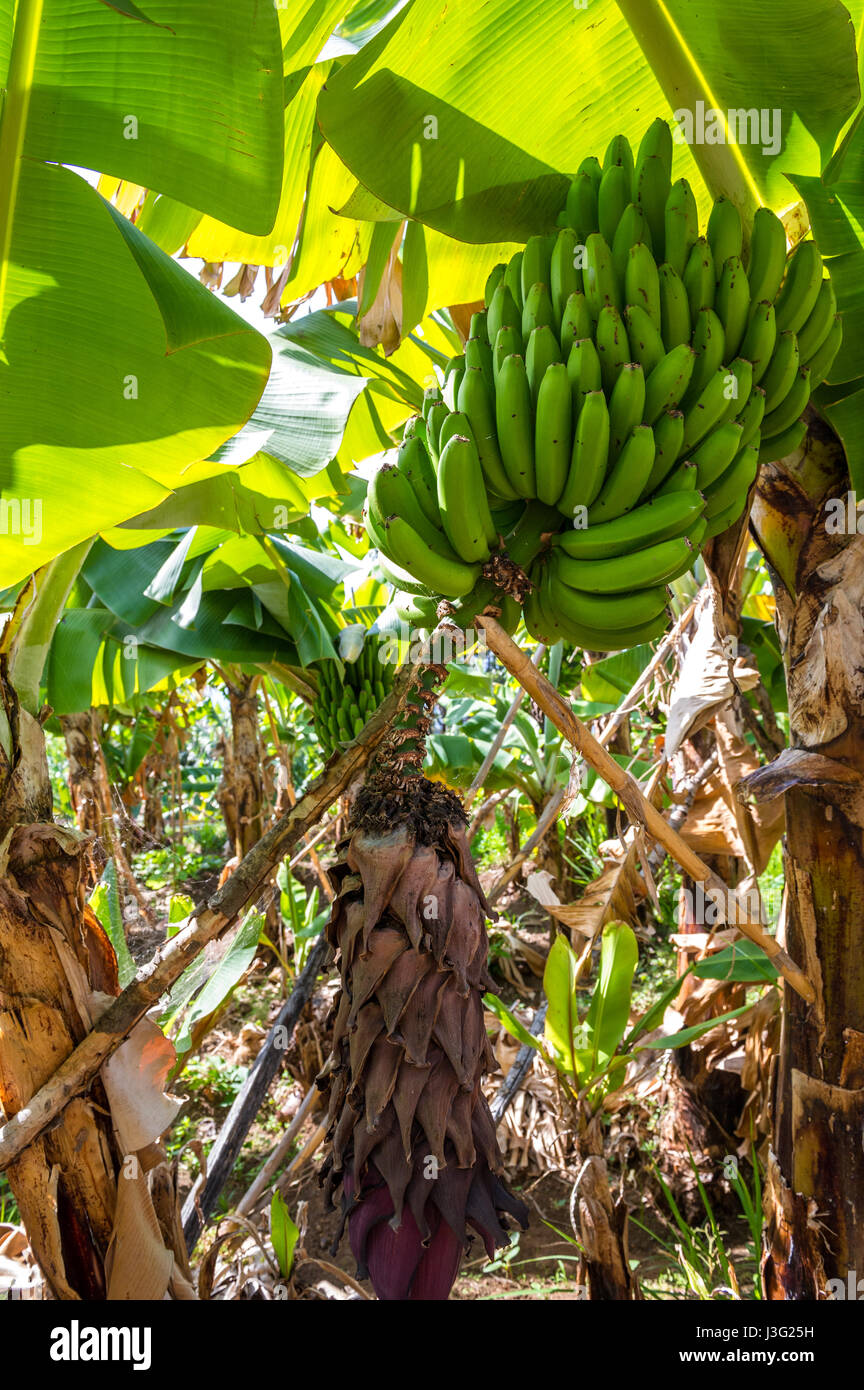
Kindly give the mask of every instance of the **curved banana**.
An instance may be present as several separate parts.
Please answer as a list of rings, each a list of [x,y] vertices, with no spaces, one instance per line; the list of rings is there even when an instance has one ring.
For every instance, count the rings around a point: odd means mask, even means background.
[[[621,296],[621,288],[614,270],[610,248],[604,237],[598,233],[591,233],[585,243],[585,263],[583,273],[584,290],[592,318],[596,322],[604,306],[611,305],[620,311],[622,307]]]
[[[633,359],[639,362],[646,378],[664,357],[666,352],[660,332],[646,311],[641,306],[628,304],[625,315],[626,326]]]
[[[548,572],[548,587],[551,602],[555,610],[569,623],[611,632],[632,627],[641,627],[655,619],[667,607],[668,599],[666,587],[662,585],[636,590],[618,595],[600,595],[573,589],[563,581],[553,560]]]
[[[810,369],[806,367],[799,370],[796,379],[784,400],[772,411],[766,413],[761,424],[761,433],[763,440],[772,438],[786,431],[800,418],[810,399]]]
[[[658,157],[665,172],[667,180],[671,180],[671,172],[673,156],[673,138],[669,124],[658,116],[646,130],[637,152],[634,179],[638,181],[639,173],[647,158],[654,156]]]
[[[698,212],[695,197],[688,181],[683,178],[673,184],[665,205],[664,216],[665,241],[664,246],[664,258],[683,279],[691,249],[698,237]]]
[[[707,226],[707,239],[711,249],[714,262],[715,283],[720,281],[726,261],[731,257],[741,257],[743,241],[743,225],[737,209],[728,199],[721,198],[713,204]]]
[[[629,183],[632,183],[634,172],[634,158],[631,146],[626,136],[619,134],[611,138],[607,147],[602,164],[602,171],[604,175],[612,166],[619,166],[623,167]]]
[[[456,435],[448,441],[441,454],[438,470],[438,500],[445,532],[457,557],[467,563],[484,562],[489,558],[490,546],[497,544],[497,532],[489,509],[484,478],[474,440]]]
[[[605,396],[601,390],[588,393],[576,421],[573,448],[567,481],[563,492],[557,503],[558,509],[566,516],[573,517],[579,507],[589,507],[602,489],[607,466],[610,430],[609,414]]]
[[[733,420],[712,431],[693,453],[690,460],[697,467],[696,488],[703,493],[710,492],[712,486],[730,466],[740,451],[743,432],[742,425]]]
[[[495,291],[500,283],[502,283],[506,269],[506,264],[502,262],[496,264],[492,269],[488,275],[484,290],[484,304],[488,312]]]
[[[682,281],[671,265],[664,263],[659,269],[661,312],[661,336],[668,351],[682,344],[689,344],[692,330],[688,297]]]
[[[664,584],[680,574],[692,563],[695,553],[691,543],[684,537],[675,537],[627,554],[596,560],[574,559],[560,551],[557,562],[560,577],[573,588],[598,593],[617,593]]]
[[[639,162],[635,175],[636,202],[642,207],[651,232],[653,252],[659,263],[664,256],[665,232],[665,208],[671,185],[669,171],[663,157],[653,154],[643,157],[640,152]]]
[[[638,243],[630,248],[626,265],[624,281],[626,302],[628,306],[637,306],[645,311],[658,331],[661,331],[661,309],[660,278],[657,266],[649,249],[644,243]]]
[[[422,538],[401,516],[392,516],[384,523],[385,552],[397,565],[406,570],[434,593],[447,598],[459,598],[470,592],[481,574],[480,564],[467,564],[458,559],[452,560],[431,547]]]
[[[491,303],[487,312],[487,329],[490,341],[493,345],[501,328],[506,326],[516,329],[521,335],[521,311],[517,306],[509,285],[504,281],[498,285],[493,294]]]
[[[555,505],[563,492],[568,476],[571,453],[571,387],[566,366],[554,362],[546,371],[540,384],[537,401],[535,439],[535,463],[537,498],[548,505]]]
[[[644,421],[652,426],[662,413],[676,407],[683,397],[689,384],[695,363],[695,355],[689,343],[676,346],[664,356],[647,378]]]
[[[429,522],[442,530],[443,526],[437,499],[437,482],[434,468],[428,452],[419,439],[413,437],[401,443],[398,449],[396,467],[407,479],[414,495]],[[439,407],[437,403],[430,414],[430,419]],[[447,411],[442,402],[439,409]]]
[[[769,209],[761,206],[755,214],[752,228],[747,273],[754,302],[765,301],[773,303],[776,298],[786,266],[786,234],[782,221]]]
[[[684,428],[684,415],[679,409],[662,412],[653,425],[655,444],[655,460],[650,473],[640,495],[640,501],[651,496],[667,477],[674,467],[682,448]]]
[[[655,490],[654,497],[659,498],[672,495],[680,492],[687,493],[696,491],[698,470],[695,464],[686,460],[677,464],[675,468],[669,473],[663,483]]]
[[[536,480],[534,454],[534,428],[531,392],[523,359],[515,355],[505,359],[499,371],[495,403],[497,431],[501,456],[509,490],[524,498],[536,497]]]
[[[368,514],[365,519],[366,529],[378,553],[376,563],[388,583],[398,590],[419,598],[428,598],[434,596],[430,589],[416,580],[413,575],[399,566],[389,558],[383,548],[386,537],[383,533],[377,532],[373,534],[374,526],[370,529]]]
[[[508,288],[521,318],[516,322],[521,322],[522,298],[522,290],[521,269],[524,252],[518,250],[507,264],[504,278],[504,282]]]
[[[612,245],[612,255],[613,267],[620,284],[624,281],[630,249],[635,245],[642,243],[651,251],[651,236],[644,210],[636,203],[630,202],[624,210],[617,227]]]
[[[610,428],[610,439],[609,462],[613,465],[633,431],[643,420],[646,395],[645,379],[641,364],[629,363],[624,365],[613,388],[609,402]]]
[[[738,353],[747,325],[751,300],[749,284],[740,256],[727,258],[717,287],[715,309],[724,327],[725,341],[725,361],[731,361]]]
[[[569,353],[566,366],[571,389],[573,408],[573,419],[577,417],[588,393],[602,390],[602,373],[600,359],[592,338],[587,337],[574,343]]]
[[[806,426],[803,421],[797,421],[786,430],[770,439],[763,440],[759,449],[759,463],[770,462],[785,458],[794,453],[801,447],[806,435]]]
[[[466,375],[473,369],[480,370],[490,391],[494,390],[493,358],[492,351],[487,342],[480,338],[470,338],[465,345],[465,355]]]
[[[797,336],[794,332],[787,330],[779,334],[772,359],[762,379],[762,384],[766,397],[765,404],[766,414],[778,407],[792,388],[800,366],[800,354]]]
[[[493,353],[493,375],[496,385],[501,365],[506,357],[512,355],[521,355],[523,348],[521,333],[516,329],[510,326],[503,326],[497,333]]]
[[[739,447],[744,448],[752,442],[759,444],[759,434],[765,411],[765,392],[761,386],[755,386],[743,410],[737,418],[742,427],[742,435]]]
[[[584,293],[577,291],[568,296],[561,322],[560,343],[565,360],[573,342],[592,337],[594,324]]]
[[[563,228],[558,234],[551,257],[549,286],[554,315],[553,329],[561,323],[571,295],[582,292],[582,270],[576,266],[577,249],[580,244],[575,233],[571,228]],[[561,334],[563,341],[563,324]]]
[[[367,498],[368,512],[383,535],[388,519],[394,515],[402,516],[427,544],[439,550],[444,557],[452,559],[458,558],[448,544],[439,522],[434,524],[426,515],[420,503],[409,478],[394,464],[383,464],[372,477],[368,485]]]
[[[691,320],[694,322],[700,309],[714,307],[716,285],[713,255],[706,238],[698,238],[691,249],[682,278],[688,298]]]
[[[521,332],[523,341],[527,341],[534,329],[544,325],[556,336],[559,330],[560,318],[556,317],[549,292],[545,283],[537,283],[530,287],[524,297],[521,321]]]
[[[691,490],[653,498],[614,520],[566,530],[554,536],[551,543],[553,550],[559,548],[573,558],[598,559],[616,555],[626,555],[662,541],[684,535],[703,513],[705,502],[698,492]]]
[[[811,374],[811,385],[813,389],[828,377],[832,366],[842,344],[843,334],[842,317],[838,314],[823,344],[804,365],[810,368]]]
[[[437,462],[439,447],[439,435],[444,422],[450,413],[443,401],[432,404],[426,423],[427,433],[428,451],[433,461]]]
[[[723,363],[726,346],[726,339],[723,323],[712,308],[703,308],[698,312],[693,331],[691,343],[695,356],[693,371],[687,391],[682,399],[684,404],[688,406],[697,399],[701,392]]]
[[[546,236],[536,235],[530,238],[524,248],[520,270],[520,278],[523,308],[532,286],[539,283],[548,286],[550,275],[550,250]]]
[[[709,523],[718,515],[734,505],[737,499],[739,503],[739,513],[743,510],[747,494],[756,476],[758,469],[758,449],[751,444],[739,453],[723,474],[707,489],[705,515]]]
[[[470,434],[476,445],[481,467],[490,489],[498,495],[508,499],[513,490],[502,457],[496,424],[495,407],[496,389],[490,389],[483,373],[474,368],[465,371],[458,393],[458,410],[466,416],[470,425]],[[439,437],[439,450],[443,450],[444,445]]]
[[[824,342],[832,328],[837,310],[836,294],[830,279],[826,277],[822,282],[815,305],[804,325],[797,333],[801,361],[806,364],[814,355]]]
[[[604,168],[598,192],[598,221],[600,233],[611,249],[616,231],[625,209],[630,202],[632,193],[631,171],[621,164],[614,163]]]
[[[570,185],[566,201],[565,213],[568,226],[574,231],[579,242],[584,245],[589,235],[597,231],[598,225],[598,201],[597,186],[586,170],[578,173]]]
[[[655,452],[653,432],[650,426],[640,424],[633,429],[626,441],[617,460],[608,472],[601,492],[588,511],[589,524],[612,520],[620,516],[635,505],[646,483],[654,462]]]
[[[607,305],[600,311],[596,331],[596,347],[601,366],[603,389],[610,395],[619,374],[624,365],[632,359],[626,330],[620,312],[613,306]]]
[[[728,409],[731,401],[736,410],[743,408],[738,406],[739,395],[733,393],[733,386],[737,385],[731,367],[718,370],[707,384],[697,400],[685,409],[683,450],[690,451],[722,420]]]
[[[536,408],[541,382],[548,368],[562,361],[557,337],[547,325],[541,325],[532,331],[528,337],[525,358],[525,366],[531,393],[532,403]]]
[[[822,257],[814,241],[805,241],[800,243],[789,260],[786,277],[775,305],[777,328],[780,333],[787,330],[796,332],[803,327],[814,308],[820,291],[823,277],[823,264]]]
[[[750,311],[748,323],[740,349],[740,355],[752,363],[754,384],[758,384],[767,370],[775,350],[777,340],[776,317],[773,304],[765,301],[754,303]]]
[[[476,312],[471,315],[469,330],[469,339],[478,339],[483,343],[491,347],[487,322],[487,314],[485,310]]]

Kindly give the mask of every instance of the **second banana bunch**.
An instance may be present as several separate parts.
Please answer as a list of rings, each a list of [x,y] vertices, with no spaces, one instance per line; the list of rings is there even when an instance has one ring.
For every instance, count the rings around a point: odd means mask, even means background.
[[[669,126],[659,119],[647,131],[635,156],[624,136],[613,138],[602,162],[589,156],[576,171],[557,234],[532,238],[508,263],[494,267],[486,286],[484,311],[474,315],[464,353],[448,363],[443,388],[427,391],[422,415],[410,421],[395,463],[381,468],[369,486],[366,525],[391,584],[418,599],[459,598],[472,591],[493,551],[504,552],[530,506],[548,508],[545,536],[526,567],[533,585],[523,607],[527,628],[539,640],[566,640],[593,650],[618,650],[661,634],[666,624],[666,585],[693,565],[701,545],[740,518],[760,462],[780,458],[799,446],[811,390],[827,377],[843,334],[834,291],[814,241],[802,241],[788,258],[784,226],[768,208],[757,211],[746,257],[741,218],[731,201],[717,200],[701,236],[695,198],[686,178],[671,183],[672,138]]]

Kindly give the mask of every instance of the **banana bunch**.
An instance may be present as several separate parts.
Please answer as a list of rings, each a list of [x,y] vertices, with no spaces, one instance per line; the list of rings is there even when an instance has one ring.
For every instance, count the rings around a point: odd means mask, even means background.
[[[802,241],[788,259],[783,224],[765,207],[757,212],[747,253],[740,214],[729,200],[716,201],[701,236],[695,198],[686,179],[671,183],[672,135],[666,122],[656,120],[634,154],[625,136],[612,139],[602,164],[593,156],[583,161],[573,179],[556,235],[534,237],[507,264],[494,267],[486,286],[484,312],[474,314],[465,350],[447,366],[442,389],[427,392],[422,416],[411,422],[395,465],[381,470],[369,488],[367,527],[392,583],[419,597],[466,595],[529,504],[549,507],[552,539],[528,570],[533,586],[523,612],[531,635],[608,651],[649,639],[664,629],[666,584],[692,566],[701,545],[740,517],[760,462],[782,457],[800,444],[811,389],[825,378],[839,349],[842,331],[834,290],[814,241]]]
[[[393,671],[391,666],[378,661],[372,643],[367,639],[356,661],[344,661],[344,675],[340,677],[336,661],[323,661],[317,666],[318,694],[313,711],[313,724],[326,760],[332,755],[341,743],[350,741],[359,735],[372,713],[380,706],[393,684]]]

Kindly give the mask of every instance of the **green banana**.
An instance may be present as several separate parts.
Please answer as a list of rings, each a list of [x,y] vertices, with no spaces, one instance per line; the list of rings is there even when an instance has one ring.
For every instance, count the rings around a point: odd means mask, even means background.
[[[577,170],[577,177],[584,173],[589,176],[595,189],[599,189],[599,186],[602,175],[602,167],[598,158],[593,155],[584,157]]]
[[[728,409],[731,400],[737,407],[738,395],[728,394],[733,387],[738,385],[730,367],[718,370],[707,384],[698,398],[685,409],[683,451],[690,451],[722,420]]]
[[[752,363],[738,356],[726,368],[730,380],[727,387],[729,391],[727,406],[717,424],[723,424],[739,415],[747,403],[751,394],[753,385],[753,374]]]
[[[549,286],[554,317],[553,329],[562,321],[570,296],[582,292],[582,270],[576,266],[577,250],[579,243],[574,230],[564,227],[557,236],[551,259]],[[562,326],[562,341],[564,335]]]
[[[521,333],[516,329],[510,326],[504,326],[498,331],[493,352],[493,374],[496,384],[501,365],[506,357],[512,355],[521,355],[523,347]]]
[[[566,357],[573,342],[579,340],[592,337],[594,324],[584,293],[576,291],[568,297],[561,322],[560,340],[562,352]]]
[[[657,498],[695,491],[697,480],[697,466],[688,460],[677,464],[653,495]]]
[[[483,343],[491,347],[488,329],[486,311],[473,313],[470,320],[469,335],[469,339],[478,339]]]
[[[465,359],[463,353],[450,360],[445,369],[445,377],[443,389],[443,398],[448,408],[453,412],[456,408],[456,402],[459,386],[465,370]]]
[[[799,349],[801,361],[806,365],[826,339],[833,325],[837,309],[836,295],[831,280],[826,278],[822,281],[815,305],[804,325],[798,332]]]
[[[787,457],[795,452],[801,447],[806,435],[806,426],[803,421],[797,421],[786,430],[770,439],[763,440],[759,449],[759,463],[770,462]]]
[[[607,466],[610,431],[609,413],[605,396],[601,390],[587,394],[575,426],[573,448],[566,486],[556,506],[564,515],[572,518],[579,507],[590,507],[603,486]]]
[[[766,397],[765,406],[766,414],[772,411],[786,398],[796,378],[800,365],[800,356],[797,336],[794,332],[787,330],[778,335],[775,351],[767,371],[764,375],[762,382]]]
[[[649,426],[640,424],[635,427],[625,442],[618,458],[607,474],[602,490],[588,512],[588,523],[610,521],[620,516],[636,504],[653,466],[655,451],[653,432]]]
[[[480,370],[490,391],[494,391],[494,381],[492,351],[488,344],[479,338],[470,338],[465,345],[465,353],[466,375],[473,369]]]
[[[424,598],[430,597],[431,593],[427,586],[421,584],[407,571],[396,565],[394,561],[390,560],[370,529],[367,515],[366,522],[366,527],[378,553],[376,564],[383,574],[387,582],[396,588],[413,596]],[[378,533],[382,542],[386,541],[386,537]]]
[[[820,292],[823,276],[823,263],[821,255],[814,241],[804,241],[799,244],[789,260],[785,280],[775,304],[777,329],[779,333],[787,330],[796,332],[803,327],[814,308]]]
[[[667,351],[682,344],[689,344],[691,335],[691,326],[688,297],[681,279],[670,265],[664,263],[659,269],[661,312],[661,334]]]
[[[668,123],[658,116],[645,132],[637,152],[634,179],[638,180],[639,172],[646,159],[652,156],[659,157],[667,178],[670,182],[673,157],[673,137]]]
[[[531,392],[532,404],[536,407],[541,382],[545,373],[550,366],[561,361],[560,349],[556,336],[548,326],[542,325],[532,331],[528,337],[525,358],[525,366]]]
[[[698,551],[702,545],[706,536],[708,524],[706,519],[702,517],[687,531],[687,538],[693,547]]]
[[[755,213],[750,240],[749,259],[747,269],[753,302],[767,301],[774,304],[786,266],[786,235],[782,221],[769,209],[761,206]]]
[[[598,196],[597,187],[587,171],[579,172],[569,186],[565,212],[568,226],[574,231],[579,242],[584,244],[588,236],[598,229]]]
[[[612,164],[604,169],[601,179],[598,195],[598,221],[600,233],[610,247],[613,245],[615,234],[624,211],[631,200],[631,171],[621,164]]]
[[[616,307],[607,304],[601,311],[598,319],[596,333],[596,345],[601,367],[603,390],[610,395],[622,367],[631,360],[630,348],[622,317]]]
[[[613,268],[620,283],[624,281],[630,249],[636,244],[644,244],[651,252],[651,237],[644,211],[638,204],[630,202],[624,210],[617,227],[612,245],[612,254]]]
[[[408,478],[395,464],[384,464],[375,473],[369,483],[367,495],[368,511],[383,534],[388,518],[394,515],[402,516],[426,544],[439,550],[444,557],[451,559],[458,558],[455,552],[451,551],[440,523],[433,523],[426,515]]]
[[[535,462],[537,498],[548,505],[556,505],[566,484],[571,456],[571,389],[567,369],[562,363],[553,363],[546,371],[540,384],[537,400],[535,440]]]
[[[682,399],[684,404],[688,405],[697,399],[708,382],[723,363],[726,343],[724,328],[720,319],[713,309],[703,308],[698,312],[693,331],[691,343],[695,356],[693,371],[687,391]]]
[[[705,517],[710,522],[714,517],[730,508],[739,499],[739,513],[743,510],[747,494],[756,476],[758,469],[758,449],[751,445],[739,452],[731,464],[706,492]]]
[[[437,603],[435,599],[425,599],[398,592],[394,601],[394,607],[399,618],[413,628],[432,630],[437,626]],[[363,704],[369,704],[368,699],[362,700],[366,692],[361,692],[361,712],[366,712],[363,708]]]
[[[514,329],[521,333],[521,312],[507,283],[503,281],[494,291],[491,304],[487,313],[487,328],[490,340],[494,344],[501,328],[506,326]]]
[[[438,500],[445,532],[456,556],[467,563],[484,562],[489,558],[490,546],[497,543],[497,533],[489,509],[484,478],[475,442],[465,437],[455,436],[448,441],[440,457],[438,471]]]
[[[550,636],[547,623],[540,610],[539,601],[539,585],[532,580],[532,587],[524,602],[523,609],[523,617],[527,631],[535,641],[542,642],[548,646],[554,645],[554,639]]]
[[[434,404],[443,402],[440,386],[436,383],[434,386],[428,387],[424,390],[421,411],[422,417],[424,421],[428,419],[429,412]]]
[[[699,237],[692,246],[682,278],[688,298],[691,320],[694,322],[700,309],[714,307],[716,286],[713,255],[706,239]]]
[[[524,498],[536,497],[536,480],[534,454],[534,425],[530,386],[522,357],[514,355],[505,359],[499,371],[496,394],[496,422],[501,455],[509,490]]]
[[[748,401],[738,417],[738,422],[742,428],[742,435],[739,448],[744,448],[752,442],[759,443],[759,434],[765,411],[765,390],[760,386],[754,386]]]
[[[443,401],[433,404],[426,422],[428,447],[433,460],[437,461],[439,446],[438,442],[441,428],[444,421],[450,413]]]
[[[468,436],[476,439],[470,421],[464,412],[453,410],[443,422],[440,429],[438,439],[438,450],[439,456],[448,440],[456,435]],[[437,506],[437,477],[435,487]]]
[[[574,342],[567,359],[567,372],[571,388],[574,420],[576,419],[589,392],[602,390],[602,372],[599,356],[591,336]]]
[[[638,306],[646,312],[657,330],[661,331],[661,304],[659,271],[651,253],[645,244],[639,243],[630,248],[624,278],[626,302],[628,306]]]
[[[414,437],[401,443],[398,449],[396,465],[398,469],[407,479],[416,499],[428,521],[440,529],[442,524],[437,498],[437,483],[434,468],[428,452],[419,439]],[[447,411],[442,402],[440,408],[437,404],[430,413],[430,419],[434,411],[440,409]]]
[[[640,154],[640,163],[635,176],[636,194],[636,201],[643,209],[650,229],[654,254],[659,262],[664,256],[665,232],[665,208],[671,185],[670,177],[663,158],[657,155],[649,155],[643,159]]]
[[[584,290],[592,318],[596,323],[603,307],[611,304],[620,311],[622,307],[619,282],[615,274],[610,248],[604,238],[598,233],[591,233],[585,244],[585,262],[583,274]]]
[[[523,255],[523,251],[518,251],[511,258],[507,265],[504,278],[504,282],[508,288],[521,318],[516,322],[521,322],[522,299],[521,270]]]
[[[774,305],[765,300],[752,304],[747,327],[740,349],[740,355],[750,361],[753,366],[753,379],[755,384],[759,383],[768,368],[774,353],[777,339],[776,320]]]
[[[498,536],[508,536],[518,523],[524,514],[525,504],[522,499],[518,499],[514,502],[498,504],[497,500],[490,497],[490,503],[494,503],[491,508],[492,519]]]
[[[611,138],[607,147],[602,165],[602,173],[604,174],[613,167],[618,166],[622,167],[626,174],[629,183],[631,183],[634,175],[634,158],[631,146],[626,136],[619,134]]]
[[[741,257],[743,241],[743,227],[740,215],[737,209],[728,199],[721,198],[713,204],[707,226],[707,239],[711,249],[714,262],[715,283],[720,281],[726,261],[731,257]]]
[[[447,598],[459,598],[471,591],[480,575],[480,564],[467,564],[458,559],[452,560],[428,545],[403,517],[393,515],[385,523],[386,552],[393,562],[406,570],[435,593]]]
[[[468,432],[475,442],[482,470],[490,489],[498,495],[511,500],[509,495],[512,491],[507,471],[503,463],[496,425],[495,408],[496,390],[490,388],[484,374],[476,369],[470,369],[465,372],[458,394],[458,408],[468,419],[471,428]],[[439,437],[439,448],[442,452],[444,446]]]
[[[635,427],[642,422],[645,405],[646,393],[644,373],[639,363],[629,363],[624,365],[613,388],[609,402],[610,428],[610,439],[609,462],[614,464]]]
[[[733,420],[712,431],[692,454],[690,461],[697,466],[696,488],[705,493],[733,462],[740,450],[743,433],[742,425]]]
[[[727,530],[740,517],[742,508],[738,499],[730,508],[714,517],[706,526],[703,539],[707,541]]]
[[[702,514],[705,500],[694,489],[653,498],[614,520],[588,526],[581,529],[568,529],[552,537],[552,547],[561,549],[573,558],[596,559],[616,555],[626,555],[661,541],[683,535]]]
[[[557,563],[561,579],[573,588],[598,593],[619,593],[666,583],[691,565],[695,553],[689,541],[683,537],[675,537],[627,554],[596,560],[574,559],[560,551]]]
[[[842,343],[843,333],[842,316],[837,315],[827,337],[824,342],[805,365],[809,367],[811,372],[811,384],[813,389],[827,378]]]
[[[691,347],[685,343],[672,348],[647,377],[644,421],[651,426],[663,412],[673,409],[683,397],[688,387],[695,363],[695,355]]]
[[[762,421],[761,432],[763,440],[773,438],[788,429],[799,419],[807,405],[810,397],[810,369],[806,367],[799,370],[795,381],[786,397],[774,410],[766,413]]]
[[[495,291],[500,283],[502,283],[506,269],[506,263],[498,263],[492,268],[487,279],[484,291],[484,304],[488,312]]]
[[[608,632],[612,637],[615,631],[632,627],[641,627],[655,619],[668,605],[668,594],[664,584],[621,594],[597,594],[573,589],[564,582],[553,562],[548,571],[548,585],[550,600],[556,612],[567,622]]]
[[[646,377],[664,357],[666,352],[660,332],[646,311],[638,305],[628,304],[625,315],[626,324],[631,351],[634,360],[640,362]]]
[[[538,283],[529,288],[524,297],[521,325],[521,333],[523,341],[527,341],[535,328],[545,326],[557,335],[561,319],[554,314],[552,301],[545,283]]]
[[[673,469],[682,447],[684,424],[683,414],[680,410],[664,411],[653,425],[655,444],[655,455],[654,464],[640,496],[640,502],[653,494]]]
[[[538,235],[530,238],[524,248],[520,270],[520,278],[523,308],[532,286],[539,283],[548,286],[550,275],[550,254],[546,236]]]
[[[725,340],[725,350],[724,361],[729,362],[737,355],[747,326],[751,300],[748,280],[740,257],[729,257],[725,264],[717,288],[715,308],[724,328]]]
[[[698,238],[698,212],[695,197],[687,180],[683,178],[673,184],[665,205],[664,218],[664,259],[683,280],[691,249]]]

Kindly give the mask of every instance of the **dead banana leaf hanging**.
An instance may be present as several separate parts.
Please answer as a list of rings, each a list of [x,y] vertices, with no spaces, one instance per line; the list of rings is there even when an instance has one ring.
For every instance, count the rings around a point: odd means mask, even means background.
[[[436,683],[445,672],[432,666],[417,689],[415,708],[402,728],[394,728],[388,748],[356,800],[350,833],[333,874],[337,894],[327,932],[338,958],[342,989],[335,1005],[333,1047],[318,1083],[328,1094],[328,1137],[331,1147],[321,1172],[330,1201],[340,1186],[343,1217],[361,1277],[369,1277],[381,1300],[446,1300],[473,1232],[479,1234],[489,1254],[508,1241],[506,1216],[527,1225],[527,1209],[503,1186],[501,1155],[480,1080],[497,1066],[484,1027],[482,993],[496,987],[487,972],[486,916],[490,913],[470,855],[461,801],[449,790],[418,775]]]

